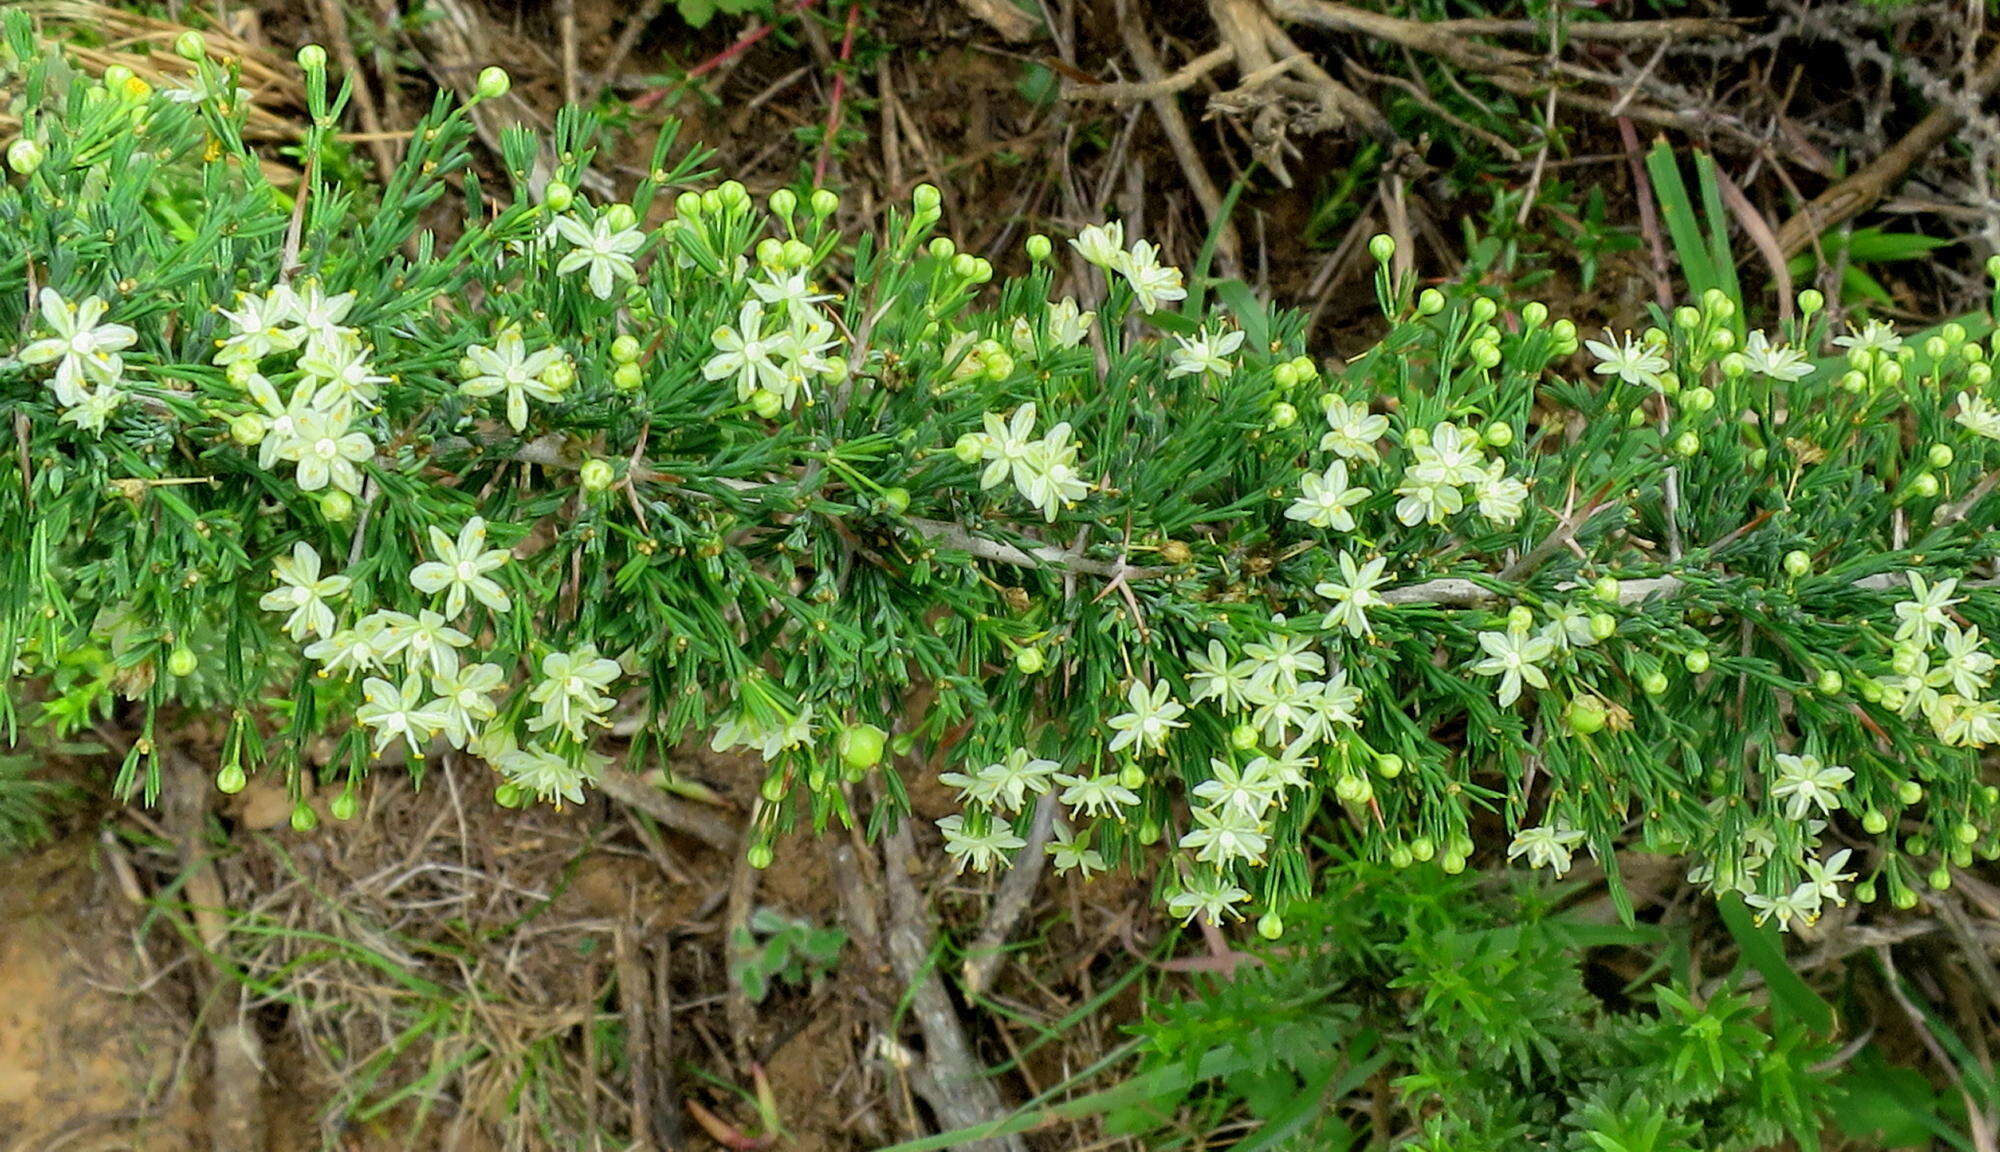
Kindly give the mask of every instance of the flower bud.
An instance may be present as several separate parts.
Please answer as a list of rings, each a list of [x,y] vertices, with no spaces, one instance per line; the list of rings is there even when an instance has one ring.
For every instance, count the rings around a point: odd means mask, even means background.
[[[605,460],[593,458],[585,462],[579,470],[579,478],[585,490],[592,492],[601,492],[609,488],[615,479],[615,474],[611,465]]]
[[[1697,675],[1707,672],[1711,666],[1711,658],[1707,649],[1691,649],[1683,658],[1683,665],[1688,672]]]
[[[481,71],[478,75],[475,88],[475,100],[490,100],[497,99],[507,94],[511,86],[511,78],[505,69],[497,66],[489,66]]]
[[[1389,863],[1396,869],[1407,869],[1415,861],[1411,849],[1399,844],[1391,848],[1389,855]]]
[[[1675,454],[1683,458],[1688,458],[1697,454],[1701,447],[1701,439],[1697,434],[1691,431],[1684,431],[1677,436],[1673,442],[1672,447]]]
[[[1698,328],[1701,322],[1701,315],[1698,309],[1691,306],[1684,305],[1675,309],[1672,315],[1672,321],[1677,328],[1690,331]]]
[[[353,500],[348,493],[336,489],[322,494],[319,502],[322,515],[330,522],[341,523],[350,519],[354,515]]]
[[[776,393],[767,389],[759,389],[751,396],[750,403],[753,411],[760,417],[767,420],[776,419],[784,409],[782,397]]]
[[[1618,603],[1622,594],[1622,583],[1614,577],[1609,575],[1603,575],[1594,581],[1592,587],[1593,595],[1598,599],[1606,603]]]
[[[1369,240],[1367,247],[1370,256],[1379,264],[1387,264],[1394,256],[1396,249],[1396,243],[1390,235],[1383,233],[1378,233]]]
[[[1532,610],[1524,605],[1517,605],[1511,608],[1507,616],[1507,625],[1510,630],[1525,631],[1532,628],[1534,624],[1534,616]]]
[[[969,281],[973,280],[977,274],[978,268],[978,263],[975,257],[966,253],[960,253],[951,259],[951,269],[954,276]]]
[[[546,387],[558,393],[566,391],[575,383],[576,371],[574,363],[565,357],[554,361],[541,373],[540,380]]]
[[[1385,779],[1394,779],[1400,776],[1406,766],[1402,756],[1393,753],[1379,755],[1374,762],[1374,770]]]
[[[1782,566],[1786,574],[1796,579],[1804,577],[1811,573],[1813,566],[1811,556],[1803,550],[1794,549],[1786,553],[1782,559]]]
[[[884,490],[881,497],[882,508],[891,515],[899,516],[906,512],[910,504],[911,495],[907,488],[899,487],[891,487]]]
[[[294,831],[304,833],[313,831],[318,827],[319,821],[317,815],[308,803],[300,801],[293,808],[290,819],[290,825]]]
[[[1418,296],[1416,304],[1416,313],[1421,316],[1430,316],[1439,314],[1444,309],[1446,302],[1443,293],[1434,288],[1425,288]]]
[[[1295,366],[1289,362],[1281,362],[1273,368],[1273,384],[1282,390],[1289,391],[1296,387],[1299,382],[1298,372]]]
[[[1940,483],[1934,474],[1926,471],[1917,475],[1911,482],[1911,492],[1917,497],[1923,499],[1935,498],[1940,492]]]
[[[1839,694],[1845,687],[1844,677],[1838,670],[1827,669],[1820,672],[1816,680],[1815,687],[1820,694],[1830,696]]]
[[[619,364],[613,371],[613,386],[620,391],[629,392],[637,391],[643,383],[643,370],[635,363]]]
[[[199,32],[189,30],[180,34],[175,40],[174,49],[176,54],[189,61],[199,61],[205,58],[207,54],[205,40]]]
[[[798,200],[797,194],[788,188],[780,188],[772,193],[766,202],[773,215],[788,221],[796,211]]]
[[[752,845],[747,849],[745,859],[747,864],[752,868],[759,871],[769,868],[774,860],[774,852],[770,845],[766,843],[759,842]]]
[[[240,765],[231,764],[225,766],[216,773],[216,786],[221,792],[232,795],[241,792],[247,783],[247,774]]]
[[[1129,790],[1136,790],[1144,786],[1146,782],[1146,776],[1144,770],[1135,763],[1127,763],[1121,770],[1119,774],[1119,784]]]
[[[1436,856],[1437,846],[1434,840],[1427,836],[1419,836],[1411,841],[1408,847],[1411,856],[1418,862],[1428,862]]]
[[[1655,670],[1644,675],[1640,681],[1642,689],[1649,695],[1657,696],[1665,693],[1670,685],[1668,678],[1661,671]]]
[[[1927,461],[1932,468],[1947,468],[1953,463],[1955,456],[1954,450],[1948,444],[1936,443],[1931,445],[1927,451],[1926,457]]]
[[[1478,368],[1489,371],[1499,365],[1503,356],[1497,345],[1487,342],[1476,342],[1470,346],[1470,355],[1473,362]]]
[[[1024,675],[1037,675],[1046,668],[1046,657],[1039,647],[1025,646],[1015,652],[1013,661],[1017,671]]]
[[[928,183],[921,183],[913,190],[912,199],[913,207],[919,217],[936,217],[941,211],[941,194],[938,188]]]
[[[1711,333],[1708,342],[1712,349],[1719,352],[1725,352],[1736,346],[1736,336],[1732,330],[1725,328],[1720,328]]]
[[[836,750],[843,763],[851,768],[866,769],[874,767],[882,760],[887,740],[887,733],[879,727],[871,724],[856,724],[844,728],[836,740]]]
[[[1823,308],[1825,304],[1824,294],[1817,289],[1807,288],[1798,293],[1797,300],[1798,307],[1803,317],[1809,317]]]
[[[797,239],[787,239],[781,245],[782,260],[786,266],[797,268],[806,268],[812,263],[813,253],[812,247]]]
[[[1515,435],[1512,427],[1507,421],[1490,421],[1483,427],[1481,435],[1486,444],[1495,448],[1505,448],[1513,442]]]
[[[1465,869],[1467,862],[1466,855],[1455,852],[1449,852],[1439,859],[1440,868],[1448,875],[1460,875]]]
[[[630,205],[623,203],[614,203],[608,207],[605,213],[605,218],[610,227],[615,230],[624,230],[636,226],[636,214]]]
[[[1053,250],[1052,242],[1048,236],[1041,234],[1031,234],[1025,242],[1025,249],[1031,261],[1039,263],[1050,258]]]
[[[613,342],[610,348],[610,354],[613,361],[618,364],[631,364],[637,361],[641,350],[640,344],[637,338],[630,334],[621,334]]]
[[[167,669],[170,674],[177,677],[186,677],[193,674],[198,669],[198,661],[195,652],[183,645],[174,648],[170,653],[167,660]]]
[[[1921,784],[1913,780],[1905,780],[1898,784],[1895,791],[1898,800],[1906,806],[1913,805],[1921,801],[1924,794],[1924,790]]]
[[[699,218],[707,209],[703,194],[686,190],[675,197],[675,210],[679,217],[689,219]]]
[[[493,793],[495,804],[504,809],[519,809],[527,804],[528,796],[524,789],[510,782],[505,782],[496,786]]]
[[[1284,929],[1283,919],[1273,910],[1262,915],[1257,922],[1256,929],[1260,936],[1268,940],[1277,940],[1283,935]]]
[[[1589,619],[1590,630],[1593,637],[1600,641],[1608,639],[1615,635],[1617,630],[1617,621],[1615,617],[1608,613],[1599,612],[1592,615]]]
[[[986,439],[983,433],[969,433],[962,434],[956,441],[952,450],[955,457],[965,464],[975,464],[983,457]]]
[[[813,192],[809,198],[809,206],[814,216],[822,218],[829,216],[838,209],[840,202],[838,195],[828,189],[818,189]]]
[[[1498,306],[1490,297],[1478,296],[1472,302],[1470,308],[1470,315],[1475,324],[1486,324],[1496,316],[1498,311]]]
[[[1248,751],[1257,747],[1260,739],[1259,729],[1248,723],[1239,723],[1232,729],[1230,738],[1232,747],[1240,751]]]
[[[731,179],[725,181],[717,187],[716,191],[723,206],[731,210],[741,210],[749,205],[750,198],[746,187],[738,180]]]
[[[238,444],[247,447],[261,444],[268,431],[268,422],[265,417],[255,413],[243,413],[231,419],[229,426],[230,435]]]
[[[775,237],[766,237],[758,242],[754,250],[757,261],[766,268],[781,269],[784,265],[783,243]]]
[[[1298,415],[1297,409],[1288,402],[1279,402],[1271,407],[1269,423],[1273,429],[1283,430],[1292,427],[1297,423]]]
[[[130,81],[134,79],[134,74],[130,68],[121,64],[113,64],[105,67],[101,78],[105,87],[115,95],[124,93]]]
[[[21,136],[9,144],[5,154],[8,166],[17,173],[24,176],[32,175],[41,165],[44,159],[43,149],[36,141],[26,136]]]
[[[1337,798],[1346,804],[1357,805],[1366,804],[1373,796],[1372,787],[1364,777],[1352,774],[1344,774],[1337,778],[1333,790]]]
[[[1531,301],[1522,307],[1519,314],[1524,327],[1532,329],[1538,327],[1547,320],[1549,313],[1547,306],[1539,301]]]
[[[320,44],[308,44],[301,47],[296,54],[296,59],[301,68],[310,73],[322,71],[327,67],[327,52]]]
[[[343,791],[329,802],[329,814],[339,821],[353,820],[358,811],[358,799],[352,791]]]

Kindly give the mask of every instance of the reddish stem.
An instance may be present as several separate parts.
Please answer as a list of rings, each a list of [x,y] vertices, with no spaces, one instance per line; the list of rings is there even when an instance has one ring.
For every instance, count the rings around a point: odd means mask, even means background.
[[[814,186],[823,186],[832,143],[837,133],[846,80],[846,67],[851,61],[853,43],[856,34],[861,4],[859,0],[850,4],[839,55],[839,68],[836,73],[828,118],[819,155],[815,167]]]
[[[689,70],[685,78],[689,80],[697,79],[743,53],[769,35],[777,27],[775,21],[761,24],[751,29],[725,49]],[[645,93],[631,101],[631,107],[636,110],[644,110],[664,99],[669,89],[662,86]],[[795,0],[792,15],[802,14],[816,5],[819,0]]]

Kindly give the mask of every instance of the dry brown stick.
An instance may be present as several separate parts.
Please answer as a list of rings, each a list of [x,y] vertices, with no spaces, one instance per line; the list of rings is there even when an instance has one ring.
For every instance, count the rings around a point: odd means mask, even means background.
[[[718,850],[729,851],[737,848],[741,833],[727,821],[695,805],[668,795],[638,775],[618,767],[607,767],[600,775],[596,787],[620,803],[646,813],[673,831],[693,837]]]
[[[1987,54],[1960,100],[1935,107],[1893,146],[1862,169],[1832,185],[1781,226],[1777,233],[1777,245],[1787,259],[1802,251],[1827,230],[1854,217],[1883,197],[1913,165],[1951,136],[1965,123],[1964,105],[1976,105],[2000,90],[2000,47]]]
[[[960,5],[976,18],[988,25],[1004,40],[1015,42],[1026,40],[1033,36],[1038,27],[1038,22],[1009,0],[959,0]]]
[[[1740,35],[1750,21],[1743,19],[1715,19],[1694,17],[1647,20],[1588,22],[1572,21],[1562,24],[1561,37],[1570,41],[1598,41],[1623,43],[1661,41],[1679,41]],[[1432,22],[1431,26],[1456,35],[1501,35],[1542,36],[1550,31],[1549,25],[1540,21],[1468,18]]]
[[[677,1099],[674,1047],[675,1006],[672,994],[672,937],[662,932],[655,952],[652,976],[654,997],[653,1058],[659,1077],[654,1098],[646,1103],[653,1111],[652,1130],[658,1143],[659,1152],[673,1152],[681,1146],[681,1110],[675,1106]]]
[[[634,1148],[643,1152],[654,1147],[652,1137],[653,1081],[655,1050],[651,1036],[649,1016],[653,1002],[650,975],[640,960],[631,936],[633,913],[614,928],[614,961],[625,1033],[624,1042],[630,1077],[630,1135]]]
[[[170,777],[165,816],[183,866],[187,913],[202,954],[196,982],[203,1005],[217,1005],[230,991],[229,978],[219,959],[226,947],[228,931],[223,915],[226,899],[205,840],[207,801],[213,787],[208,771],[177,749],[166,749],[164,757]],[[262,1068],[261,1042],[238,1002],[234,1012],[223,1010],[208,1026],[211,1057],[208,1127],[213,1152],[261,1152],[267,1135],[261,1092]]]
[[[738,975],[739,966],[754,956],[756,945],[750,934],[749,926],[761,873],[749,860],[749,851],[757,834],[758,817],[755,813],[744,826],[725,903],[723,948],[727,963],[724,1006],[735,1060],[746,1071],[753,1061],[750,1040],[755,1021],[755,1010]]]
[[[1234,49],[1225,44],[1191,60],[1173,73],[1143,82],[1111,82],[1096,84],[1066,83],[1062,91],[1063,98],[1070,100],[1100,100],[1118,102],[1149,100],[1178,93],[1192,87],[1211,72],[1234,59]]]
[[[1746,195],[1719,165],[1714,165],[1715,176],[1723,199],[1771,270],[1777,292],[1780,323],[1790,323],[1794,314],[1793,283],[1785,255],[1767,220]]]
[[[1056,793],[1052,790],[1043,793],[1037,803],[1026,842],[1015,857],[1013,866],[1003,876],[988,913],[962,967],[963,982],[968,995],[976,996],[987,990],[1005,958],[1005,947],[1014,929],[1033,901],[1047,860],[1046,845],[1051,835],[1057,807]]]
[[[1223,199],[1208,172],[1177,102],[1171,93],[1150,97],[1149,104],[1161,125],[1192,192],[1203,211],[1211,230],[1218,233],[1215,255],[1224,276],[1232,279],[1240,275],[1241,239],[1235,226],[1228,218]],[[1128,53],[1147,82],[1156,83],[1165,78],[1164,71],[1136,18],[1123,21],[1121,30]]]
[[[917,867],[909,820],[903,820],[883,840],[886,897],[889,913],[887,932],[891,963],[907,987],[910,1013],[924,1037],[925,1052],[909,1069],[912,1083],[930,1105],[940,1126],[960,1130],[990,1124],[1007,1114],[998,1093],[972,1051],[955,1008],[932,961],[935,934],[928,908],[912,874]],[[1010,1135],[966,1142],[959,1146],[967,1152],[1027,1152],[1019,1136]]]

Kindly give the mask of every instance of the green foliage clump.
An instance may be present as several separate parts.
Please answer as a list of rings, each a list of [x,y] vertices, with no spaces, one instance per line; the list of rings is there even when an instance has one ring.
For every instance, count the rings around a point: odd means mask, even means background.
[[[1372,859],[1465,869],[1482,812],[1505,819],[1509,854],[1560,874],[1586,852],[1614,873],[1621,845],[1688,854],[1698,880],[1789,926],[1853,895],[1905,904],[1999,842],[1978,756],[2000,738],[1991,653],[2000,432],[1983,319],[1910,340],[1876,321],[1836,335],[1809,294],[1791,321],[1760,331],[1717,268],[1646,330],[1588,339],[1541,303],[1424,289],[1393,273],[1393,243],[1372,243],[1385,336],[1336,367],[1308,355],[1299,316],[1265,308],[1243,284],[1183,272],[1117,221],[1029,241],[1018,277],[945,237],[934,187],[850,234],[830,190],[780,189],[762,207],[664,134],[628,202],[598,203],[576,191],[593,157],[593,120],[565,111],[551,141],[505,132],[497,187],[478,177],[465,108],[441,99],[383,188],[344,188],[310,162],[296,194],[273,187],[245,138],[235,75],[188,36],[189,84],[168,94],[79,74],[12,13],[5,69],[23,124],[0,200],[0,386],[17,443],[0,464],[0,638],[24,678],[54,678],[73,725],[117,695],[139,730],[119,783],[150,791],[170,709],[209,708],[226,721],[218,783],[302,770],[301,750],[330,738],[345,812],[369,771],[447,745],[492,764],[503,801],[574,803],[612,760],[661,758],[691,737],[765,763],[752,862],[790,828],[899,818],[909,773],[936,772],[963,804],[937,826],[961,871],[1006,867],[1043,810],[1055,867],[1082,872],[1165,854],[1161,897],[1177,916],[1221,922],[1307,891],[1310,837],[1332,829]],[[345,98],[312,47],[301,53],[314,122],[300,156],[322,156]],[[63,653],[106,651],[117,672],[81,692]],[[1701,251],[1699,228],[1671,212],[1676,245]],[[506,91],[505,73],[488,68],[478,98]]]
[[[1153,1087],[1106,1117],[1113,1130],[1163,1137],[1182,1126],[1209,1132],[1241,1110],[1257,1121],[1257,1148],[1348,1149],[1399,1137],[1396,1147],[1435,1152],[1539,1148],[1595,1152],[1755,1149],[1793,1140],[1814,1147],[1827,1112],[1839,1096],[1829,1065],[1836,1048],[1795,1019],[1761,1009],[1727,985],[1702,995],[1678,980],[1649,976],[1604,998],[1586,986],[1580,960],[1590,949],[1656,945],[1660,930],[1605,927],[1558,914],[1524,888],[1482,893],[1480,882],[1427,868],[1396,872],[1359,862],[1326,869],[1316,899],[1288,910],[1285,938],[1228,978],[1208,980],[1192,996],[1159,1004],[1139,1031],[1142,1047],[1132,1086]]]
[[[768,908],[754,910],[746,927],[738,929],[731,946],[738,958],[732,967],[735,978],[753,1004],[765,1001],[777,981],[798,985],[818,982],[834,969],[847,942],[846,932],[836,927],[819,927]]]

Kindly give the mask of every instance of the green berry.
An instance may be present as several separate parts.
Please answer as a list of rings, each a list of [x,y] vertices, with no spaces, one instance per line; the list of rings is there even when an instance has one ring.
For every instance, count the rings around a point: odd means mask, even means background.
[[[849,725],[841,731],[836,743],[837,751],[844,764],[850,767],[862,769],[872,768],[882,760],[887,740],[887,733],[881,728],[872,724]]]
[[[170,652],[167,662],[167,669],[172,676],[185,677],[192,675],[198,667],[198,661],[194,651],[184,646],[178,646]]]

